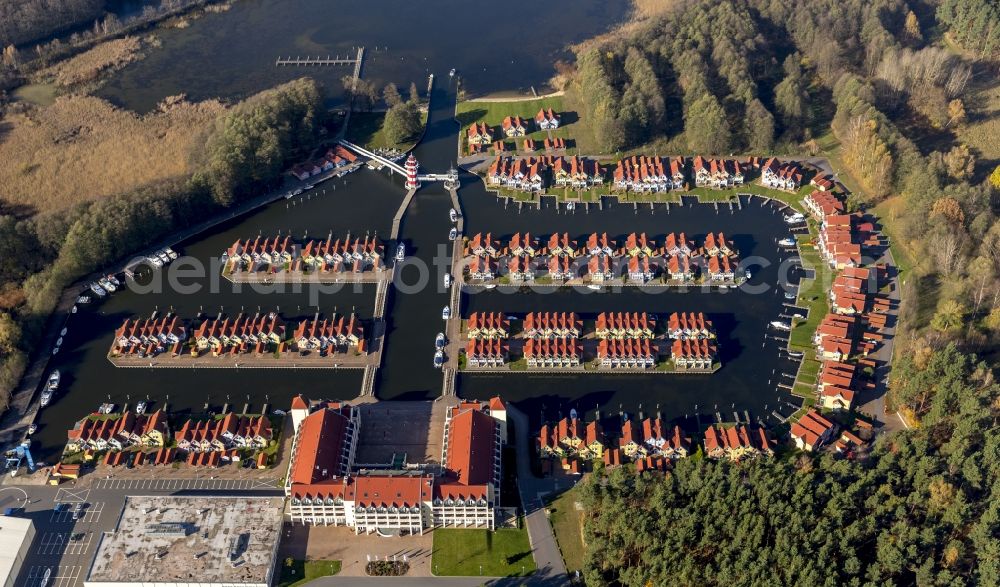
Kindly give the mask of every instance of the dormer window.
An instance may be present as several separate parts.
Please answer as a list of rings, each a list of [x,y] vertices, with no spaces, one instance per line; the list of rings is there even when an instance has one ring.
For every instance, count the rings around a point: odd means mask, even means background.
[[[298,498],[297,497],[293,497],[292,501],[292,505],[297,505],[295,506],[301,505],[302,501]]]

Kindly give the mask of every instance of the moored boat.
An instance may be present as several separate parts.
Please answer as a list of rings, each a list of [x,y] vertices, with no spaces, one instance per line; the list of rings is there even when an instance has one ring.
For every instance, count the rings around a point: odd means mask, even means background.
[[[450,241],[452,241],[456,240],[458,234],[457,229],[453,227],[449,232],[449,233],[448,237]]]
[[[787,237],[778,241],[778,245],[785,247],[790,247],[795,246],[796,242],[793,238]]]
[[[405,245],[402,243],[400,243],[397,248],[396,256],[395,257],[396,261],[403,261],[405,258]]]
[[[440,349],[444,347],[446,342],[446,338],[444,333],[439,332],[436,337],[435,342],[435,347]]]
[[[451,310],[449,306],[445,306],[442,311],[442,319],[447,320],[451,317]]]
[[[443,284],[445,289],[449,289],[451,285],[451,275],[446,273],[443,278]]]
[[[449,210],[449,217],[452,223],[457,222],[458,216],[458,215],[457,211],[453,208]]]
[[[100,297],[104,297],[106,295],[106,291],[97,283],[95,282],[90,284],[90,288],[94,293]]]
[[[433,361],[435,368],[442,368],[444,361],[444,354],[442,350],[436,350]]]
[[[782,330],[786,331],[791,330],[791,324],[781,321],[771,321],[770,324],[772,327],[778,330]]]
[[[147,405],[145,401],[139,401],[136,406],[135,410],[136,414],[141,415],[145,413]]]

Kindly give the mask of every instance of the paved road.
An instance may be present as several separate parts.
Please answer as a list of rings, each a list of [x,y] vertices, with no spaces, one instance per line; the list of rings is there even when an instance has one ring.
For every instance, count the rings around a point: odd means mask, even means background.
[[[530,465],[530,446],[531,436],[527,417],[512,405],[508,404],[508,414],[515,427],[518,471],[518,485],[523,508],[526,514],[525,519],[532,551],[538,570],[526,584],[533,585],[569,585],[569,579],[563,559],[545,511],[543,497],[557,490],[556,482],[552,479],[537,479],[532,472]]]
[[[861,394],[859,411],[871,417],[882,424],[881,432],[886,433],[902,429],[906,425],[896,413],[887,413],[885,403],[896,335],[900,300],[900,286],[897,268],[889,248],[876,263],[884,263],[888,267],[889,275],[889,289],[888,296],[890,300],[889,322],[884,332],[885,341],[871,357],[879,363],[875,375],[876,387],[871,394]]]

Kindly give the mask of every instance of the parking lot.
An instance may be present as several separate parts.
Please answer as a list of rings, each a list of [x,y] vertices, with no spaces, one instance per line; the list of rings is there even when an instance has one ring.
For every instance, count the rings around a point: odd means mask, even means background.
[[[76,504],[67,504],[61,508],[61,511],[53,510],[50,517],[50,522],[57,524],[76,522],[89,523],[94,523],[99,522],[104,508],[104,502],[86,504],[78,515],[77,519],[73,518]]]
[[[115,490],[177,491],[182,490],[276,490],[281,488],[277,480],[247,479],[214,479],[206,477],[180,479],[176,478],[158,479],[132,479],[122,478],[100,479],[95,483],[94,488],[100,490],[110,489]]]
[[[74,555],[86,553],[93,539],[93,532],[46,532],[41,535],[36,550],[36,554],[45,556],[52,555]]]
[[[77,582],[82,572],[82,565],[60,565],[51,567],[42,565],[33,565],[23,575],[22,587],[41,587],[47,569],[51,569],[49,578],[45,587],[73,587]]]

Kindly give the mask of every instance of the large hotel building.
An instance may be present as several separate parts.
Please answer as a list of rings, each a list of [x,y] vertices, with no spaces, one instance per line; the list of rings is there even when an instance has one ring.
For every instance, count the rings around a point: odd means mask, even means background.
[[[355,460],[362,423],[359,408],[342,402],[331,402],[311,405],[298,396],[293,402],[291,412],[295,433],[285,491],[290,500],[291,521],[305,524],[350,526],[357,532],[400,531],[415,534],[437,527],[495,528],[500,501],[501,448],[506,441],[506,407],[498,396],[487,402],[463,402],[447,409],[443,435],[441,463],[374,470],[355,468]]]

